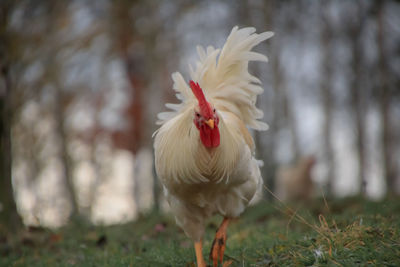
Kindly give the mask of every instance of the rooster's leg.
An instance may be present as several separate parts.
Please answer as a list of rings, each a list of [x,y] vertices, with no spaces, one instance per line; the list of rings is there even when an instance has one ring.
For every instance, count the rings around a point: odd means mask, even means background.
[[[194,243],[195,250],[197,263],[197,267],[206,267],[206,265],[203,257],[202,250],[202,240],[199,241]]]
[[[210,258],[213,262],[213,267],[217,267],[218,265],[218,259],[221,263],[223,263],[223,259],[226,243],[227,236],[226,232],[228,224],[230,220],[231,219],[225,218],[224,219],[217,231],[215,236],[210,253]]]

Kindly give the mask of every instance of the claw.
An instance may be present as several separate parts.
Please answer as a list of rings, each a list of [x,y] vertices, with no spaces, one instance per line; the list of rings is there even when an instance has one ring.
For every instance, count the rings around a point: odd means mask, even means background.
[[[218,229],[216,233],[214,241],[213,241],[210,253],[210,259],[213,263],[213,267],[217,267],[218,266],[218,262],[219,260],[223,266],[223,259],[224,253],[226,246],[227,235],[226,234],[227,226],[229,222],[229,219],[225,218],[224,219],[221,225]]]
[[[226,244],[226,234],[218,235],[217,233],[216,236],[213,242],[212,247],[210,254],[210,261],[211,259],[213,263],[213,267],[217,267],[218,265],[218,261],[223,262],[223,258]]]

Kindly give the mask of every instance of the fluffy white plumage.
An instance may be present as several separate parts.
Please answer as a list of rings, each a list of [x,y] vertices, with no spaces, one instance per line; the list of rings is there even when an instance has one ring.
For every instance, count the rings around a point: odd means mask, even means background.
[[[251,136],[245,126],[258,130],[266,130],[269,126],[258,120],[263,117],[263,112],[255,107],[257,95],[263,92],[260,81],[248,72],[248,61],[267,61],[267,56],[251,51],[254,46],[271,37],[274,33],[266,32],[257,35],[254,28],[242,28],[234,27],[222,49],[215,49],[210,46],[206,50],[199,46],[197,49],[199,57],[195,70],[191,70],[191,79],[199,83],[204,92],[206,99],[216,108],[219,118],[220,146],[210,149],[205,147],[200,141],[199,132],[193,122],[194,110],[198,103],[190,88],[178,71],[172,75],[174,83],[173,89],[177,92],[177,97],[182,103],[165,105],[173,111],[159,113],[157,122],[162,125],[155,133],[155,139],[154,143],[156,171],[164,187],[165,194],[178,223],[189,237],[196,241],[200,240],[203,234],[205,220],[216,213],[230,218],[239,216],[244,210],[256,193],[261,187],[262,181],[257,160],[254,157],[254,144]]]

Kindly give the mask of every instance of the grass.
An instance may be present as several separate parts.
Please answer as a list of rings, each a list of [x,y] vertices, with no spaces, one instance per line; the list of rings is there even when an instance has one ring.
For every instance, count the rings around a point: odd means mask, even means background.
[[[285,205],[275,202],[263,202],[247,210],[243,216],[232,223],[229,228],[225,260],[232,260],[232,266],[400,266],[400,200],[396,199],[373,202],[355,198],[331,201],[315,200],[311,203],[300,205]],[[96,227],[84,224],[74,224],[55,231],[41,229],[28,231],[22,235],[18,242],[11,245],[4,241],[0,241],[0,266],[195,266],[195,254],[190,241],[176,225],[171,216],[152,213],[133,223],[108,227]],[[215,231],[222,218],[214,217],[207,225],[204,247],[204,254],[207,259]]]

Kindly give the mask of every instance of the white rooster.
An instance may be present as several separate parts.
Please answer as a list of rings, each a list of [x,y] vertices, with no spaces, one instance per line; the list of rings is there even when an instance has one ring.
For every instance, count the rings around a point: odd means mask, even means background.
[[[209,46],[206,52],[201,46],[197,47],[199,58],[194,71],[191,67],[191,80],[188,85],[178,71],[172,75],[174,83],[173,89],[177,92],[177,98],[181,100],[181,104],[165,104],[173,111],[160,113],[158,123],[162,125],[155,133],[154,143],[156,172],[163,186],[165,194],[177,223],[194,242],[197,264],[202,267],[206,266],[202,253],[202,240],[206,220],[215,213],[225,217],[217,232],[209,255],[215,267],[220,260],[222,264],[226,241],[226,230],[230,219],[238,217],[261,188],[262,182],[258,162],[254,157],[254,143],[247,127],[259,130],[265,130],[269,127],[264,123],[257,120],[263,118],[263,112],[255,107],[257,95],[263,92],[260,80],[248,73],[248,61],[267,61],[267,56],[251,51],[253,47],[272,36],[273,32],[255,33],[255,28],[242,28],[234,27],[221,50]]]

